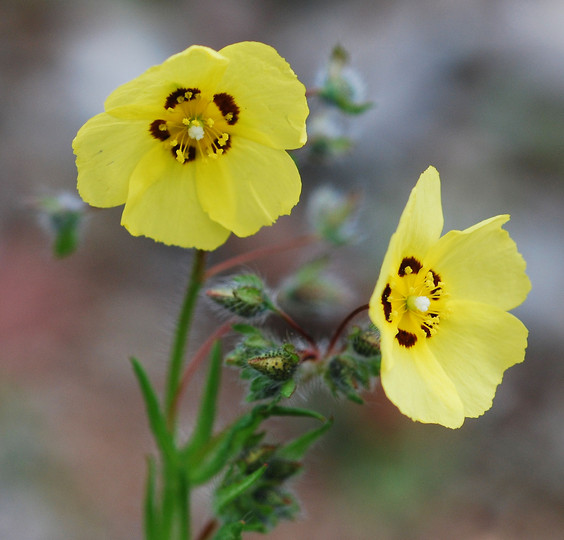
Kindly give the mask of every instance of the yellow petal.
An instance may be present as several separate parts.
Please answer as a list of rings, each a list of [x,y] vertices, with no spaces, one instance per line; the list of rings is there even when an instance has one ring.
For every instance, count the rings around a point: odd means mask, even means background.
[[[245,237],[253,234],[263,226],[270,225],[281,215],[288,214],[298,201],[301,190],[301,181],[296,165],[285,151],[273,149],[248,140],[234,137],[232,145],[226,152],[216,160],[210,159],[196,162],[197,172],[197,192],[202,206],[212,219],[239,236]]]
[[[511,309],[524,301],[531,287],[530,281],[525,273],[526,263],[518,251],[515,243],[501,226],[510,218],[506,215],[501,215],[481,222],[465,231],[451,231],[441,238],[428,254],[426,262],[440,274],[441,280],[447,284],[448,292],[452,297],[493,304],[505,310]]]
[[[197,88],[209,96],[213,96],[229,61],[219,53],[207,47],[195,45],[170,57],[161,64],[150,68],[140,76],[118,87],[107,99],[105,103],[105,110],[116,116],[130,119],[150,117],[154,119],[163,114],[165,101],[169,94],[179,88]]]
[[[241,111],[238,122],[233,126],[232,134],[246,137],[274,148],[293,149],[303,146],[307,140],[305,122],[309,112],[303,84],[299,81],[289,65],[272,47],[259,42],[242,42],[225,47],[218,52],[230,60],[219,86],[221,90],[233,96]]]
[[[456,428],[461,426],[464,420],[464,411],[462,403],[454,385],[427,346],[426,342],[419,343],[409,349],[400,346],[392,333],[384,331],[381,344],[382,352],[381,381],[382,385],[387,396],[400,410],[404,414],[416,421],[427,423],[436,423],[451,428]],[[393,362],[388,361],[393,358]]]
[[[127,196],[130,175],[144,154],[155,146],[155,141],[149,134],[147,122],[131,122],[117,119],[105,113],[101,113],[87,121],[77,134],[73,142],[73,146],[78,172],[78,189],[83,200],[96,207],[111,207],[125,203]]]
[[[159,145],[141,160],[131,176],[129,193],[122,217],[122,223],[132,235],[144,235],[166,244],[212,250],[224,243],[229,235],[229,231],[211,219],[201,208],[196,193],[194,170],[191,163],[181,164],[173,159],[169,151]]]
[[[392,236],[385,256],[382,265],[379,277],[370,302],[370,315],[376,326],[381,327],[384,321],[384,317],[381,305],[381,295],[391,275],[397,273],[400,263],[404,257],[417,257],[422,263],[429,249],[439,239],[443,225],[443,217],[441,204],[440,185],[439,175],[435,168],[429,167],[420,177],[410,196],[406,206],[402,214],[396,231]]]
[[[509,367],[524,360],[528,330],[518,319],[495,306],[465,301],[452,301],[449,305],[449,316],[441,321],[437,334],[427,340],[428,346],[454,385],[464,405],[465,417],[478,417],[491,407],[496,388],[502,380],[503,373]]]

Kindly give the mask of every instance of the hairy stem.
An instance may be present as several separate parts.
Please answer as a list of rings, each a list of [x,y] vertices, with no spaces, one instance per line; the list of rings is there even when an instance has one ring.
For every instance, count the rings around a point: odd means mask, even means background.
[[[167,381],[165,403],[165,409],[170,428],[174,430],[175,418],[173,406],[177,392],[182,370],[184,358],[188,340],[188,336],[197,299],[200,290],[204,282],[204,276],[206,252],[201,250],[197,250],[194,255],[191,272],[183,303],[177,324],[174,339],[173,346],[171,351]]]

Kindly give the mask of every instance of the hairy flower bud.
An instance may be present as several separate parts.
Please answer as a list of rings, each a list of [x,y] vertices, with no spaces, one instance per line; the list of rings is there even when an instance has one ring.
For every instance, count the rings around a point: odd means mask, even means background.
[[[370,325],[367,329],[362,329],[355,326],[349,336],[349,339],[353,349],[356,353],[364,357],[373,357],[380,354],[380,334],[374,325]]]
[[[86,206],[79,198],[72,194],[67,192],[63,192],[56,196],[45,197],[37,201],[36,207],[39,212],[41,221],[54,237],[53,250],[56,257],[64,257],[73,253],[76,249],[78,244],[80,227],[82,223]]]
[[[291,378],[299,362],[299,358],[292,344],[285,344],[280,348],[252,358],[248,360],[248,365],[259,372],[273,380],[280,381],[284,381]]]
[[[208,290],[206,294],[211,299],[218,304],[231,312],[242,317],[247,318],[254,317],[263,313],[269,308],[271,304],[265,291],[262,281],[256,275],[244,275],[240,276],[236,276],[228,285]]]
[[[324,185],[313,193],[308,206],[310,220],[315,231],[325,240],[336,245],[341,245],[350,241],[354,236],[358,196],[354,194],[345,194]]]

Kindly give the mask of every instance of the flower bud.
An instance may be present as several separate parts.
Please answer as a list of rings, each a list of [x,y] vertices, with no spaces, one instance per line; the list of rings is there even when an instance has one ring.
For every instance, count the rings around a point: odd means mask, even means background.
[[[380,335],[377,329],[374,325],[370,325],[367,329],[362,329],[358,327],[354,327],[352,331],[349,335],[349,340],[354,351],[358,354],[364,357],[373,357],[380,354]]]
[[[322,238],[331,243],[337,245],[341,245],[346,243],[354,237],[355,229],[356,213],[358,206],[358,195],[354,194],[345,194],[327,186],[322,186],[313,193],[309,202],[308,209],[310,221],[314,229]]]
[[[271,379],[277,381],[284,381],[291,378],[299,362],[299,358],[292,344],[285,344],[280,348],[252,358],[248,360],[248,365],[257,371]]]
[[[247,318],[254,317],[263,313],[269,308],[270,304],[269,300],[265,292],[263,283],[256,275],[243,275],[241,276],[236,276],[229,285],[208,290],[206,294],[211,299],[218,304],[233,313],[242,317]]]
[[[319,94],[325,101],[335,106],[341,111],[348,114],[359,114],[364,112],[372,106],[371,102],[358,103],[363,96],[363,83],[357,72],[352,69],[348,66],[349,56],[346,50],[340,46],[336,46],[332,52],[331,57],[324,74]]]
[[[37,201],[36,206],[40,214],[40,220],[53,235],[54,239],[53,250],[56,257],[64,257],[74,252],[77,249],[80,226],[82,222],[86,205],[76,196],[67,192],[63,192],[56,196],[45,197]]]

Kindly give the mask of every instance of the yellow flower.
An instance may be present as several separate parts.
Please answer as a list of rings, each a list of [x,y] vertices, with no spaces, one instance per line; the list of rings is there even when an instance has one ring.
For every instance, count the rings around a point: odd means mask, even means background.
[[[493,217],[463,231],[451,231],[441,237],[443,222],[438,171],[431,167],[422,174],[407,203],[397,229],[390,242],[375,289],[370,301],[370,317],[381,333],[381,381],[387,396],[404,414],[417,421],[440,424],[452,428],[461,426],[466,417],[478,417],[491,407],[494,395],[506,369],[524,359],[528,331],[524,325],[507,311],[522,303],[530,290],[530,282],[525,273],[525,262],[508,234],[501,226],[510,219],[508,215]]]
[[[105,102],[105,111],[89,120],[79,131],[73,143],[78,171],[78,189],[82,198],[92,206],[111,207],[125,204],[121,223],[134,235],[144,235],[167,244],[211,250],[224,243],[231,232],[242,237],[252,235],[263,226],[272,224],[280,215],[288,214],[298,201],[301,189],[299,173],[293,161],[285,150],[301,147],[306,141],[305,120],[308,113],[305,89],[287,63],[273,48],[258,42],[244,42],[225,47],[218,52],[204,46],[192,46],[116,89]]]

